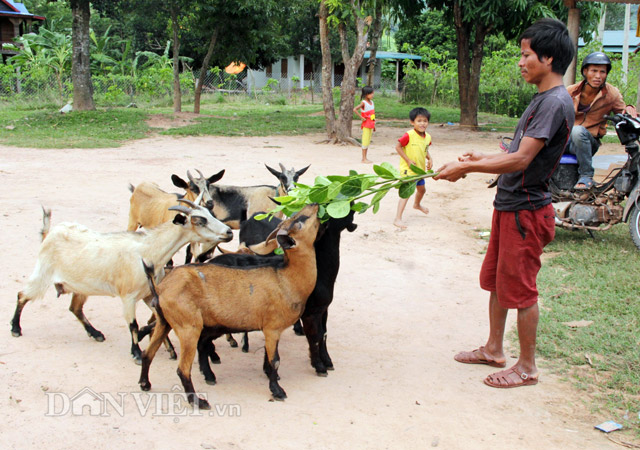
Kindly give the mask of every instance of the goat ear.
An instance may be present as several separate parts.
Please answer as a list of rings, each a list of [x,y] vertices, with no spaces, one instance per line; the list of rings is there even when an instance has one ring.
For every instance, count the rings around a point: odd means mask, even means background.
[[[279,178],[281,174],[281,173],[265,164],[265,166],[275,177]]]
[[[171,177],[172,183],[173,181],[174,186],[184,189],[188,189],[189,185],[188,183],[177,175],[173,174]]]
[[[185,225],[187,220],[186,216],[182,214],[178,214],[174,217],[173,222],[174,224],[179,225]]]
[[[252,245],[248,247],[250,251],[258,255],[267,255],[275,251],[278,245],[275,239],[270,241],[266,241],[258,244]]]
[[[300,169],[300,170],[296,172],[296,174],[298,177],[305,173],[308,169],[311,166],[309,165],[305,167],[306,168]]]
[[[285,250],[291,249],[292,248],[296,245],[296,241],[290,236],[287,234],[279,234],[276,238],[277,241],[280,246],[281,247]]]
[[[223,170],[222,170],[216,174],[213,175],[207,179],[207,182],[210,184],[214,183],[220,180],[223,176],[225,172],[224,168]]]

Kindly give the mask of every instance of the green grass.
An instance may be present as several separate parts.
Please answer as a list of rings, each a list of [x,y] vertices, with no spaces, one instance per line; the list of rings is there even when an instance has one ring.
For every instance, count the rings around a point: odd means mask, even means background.
[[[174,114],[171,105],[148,106],[135,109],[121,108],[102,109],[94,112],[75,112],[60,115],[57,104],[40,105],[14,102],[16,103],[0,103],[0,144],[14,146],[44,148],[97,148],[118,147],[125,141],[142,138],[148,135],[149,129],[145,122],[149,114]],[[168,135],[199,136],[243,136],[296,135],[321,132],[326,128],[321,102],[310,104],[302,98],[293,103],[280,95],[256,99],[247,97],[221,96],[205,96],[201,105],[201,116],[195,116],[191,124],[158,132]],[[409,124],[408,114],[411,109],[421,105],[400,103],[396,96],[382,95],[376,96],[376,107],[380,126],[406,128]],[[478,120],[483,124],[481,130],[504,130],[511,133],[516,123],[515,119],[481,113]],[[432,113],[431,122],[435,124],[460,121],[460,111],[454,108],[426,105]],[[181,110],[188,112],[193,110],[193,106],[186,97]]]
[[[382,125],[393,126],[404,128],[408,126],[409,122],[409,114],[410,110],[416,107],[424,107],[430,111],[431,115],[430,123],[459,123],[460,119],[460,110],[457,108],[442,106],[435,106],[424,104],[415,104],[401,103],[394,97],[381,95],[374,98],[376,109],[376,121]],[[480,131],[509,131],[511,134],[516,127],[518,119],[498,115],[483,113],[478,113],[478,121],[480,125]]]
[[[605,232],[596,232],[594,240],[587,233],[558,230],[554,241],[544,251],[558,253],[544,263],[538,278],[541,304],[538,344],[538,352],[551,368],[571,380],[592,399],[591,408],[603,411],[603,416],[617,421],[640,436],[640,331],[640,276],[640,251],[632,244],[627,224],[620,224]],[[562,323],[580,320],[594,321],[591,325],[572,329]]]
[[[77,112],[62,114],[56,111],[33,111],[15,110],[11,111],[3,110],[0,122],[0,144],[14,146],[38,148],[96,148],[117,147],[127,140],[144,138],[148,130],[145,120],[147,115],[144,111],[123,108],[110,110]]]
[[[324,116],[317,114],[322,112],[322,105],[305,105],[301,106],[279,105],[265,105],[237,102],[232,104],[208,105],[200,109],[203,116],[195,119],[196,123],[179,128],[175,128],[162,132],[162,134],[195,136],[208,135],[235,136],[298,135],[321,131],[325,128]],[[210,114],[215,117],[205,117]]]

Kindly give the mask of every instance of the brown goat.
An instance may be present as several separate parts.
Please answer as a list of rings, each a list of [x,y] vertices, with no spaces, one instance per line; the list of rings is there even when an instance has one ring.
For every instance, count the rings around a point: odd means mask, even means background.
[[[317,276],[314,244],[319,230],[318,205],[308,205],[293,217],[282,222],[275,233],[277,242],[284,251],[284,257],[267,259],[270,263],[258,263],[251,265],[224,266],[215,264],[189,265],[176,267],[155,287],[152,275],[154,269],[145,264],[156,313],[157,321],[149,346],[143,353],[140,386],[145,391],[151,388],[148,375],[150,365],[160,345],[172,328],[179,338],[181,349],[179,360],[178,373],[190,403],[197,401],[200,408],[209,408],[209,402],[196,396],[191,378],[191,370],[201,332],[214,338],[230,332],[262,330],[265,338],[265,358],[263,369],[269,378],[269,386],[274,398],[282,401],[287,393],[279,386],[277,370],[279,365],[278,344],[282,332],[298,320],[304,310],[306,300],[314,288]],[[263,249],[269,253],[276,245]]]
[[[173,220],[178,213],[168,208],[179,205],[178,199],[183,198],[192,202],[202,193],[201,200],[201,205],[210,210],[214,207],[209,190],[209,184],[220,179],[224,171],[219,172],[219,178],[212,181],[204,177],[200,170],[196,170],[200,176],[195,180],[187,170],[187,175],[191,183],[186,183],[179,177],[173,174],[174,185],[177,179],[185,192],[184,196],[163,191],[157,184],[149,182],[142,182],[138,186],[128,185],[131,192],[129,218],[127,231],[134,231],[141,227],[148,229]]]

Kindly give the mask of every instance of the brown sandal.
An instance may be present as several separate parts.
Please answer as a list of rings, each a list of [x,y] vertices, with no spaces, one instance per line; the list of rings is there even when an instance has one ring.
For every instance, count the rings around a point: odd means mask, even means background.
[[[514,367],[490,375],[485,378],[484,383],[489,386],[496,388],[511,388],[538,384],[538,375],[533,377],[526,373],[520,371]]]
[[[506,362],[497,361],[485,352],[483,345],[479,348],[469,352],[461,352],[455,355],[454,358],[457,362],[468,364],[481,364],[488,365],[494,367],[502,368],[506,366]]]

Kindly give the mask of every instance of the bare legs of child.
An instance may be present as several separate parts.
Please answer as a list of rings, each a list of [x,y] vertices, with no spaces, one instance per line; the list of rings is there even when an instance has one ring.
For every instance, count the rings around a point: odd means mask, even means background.
[[[429,213],[429,209],[421,204],[421,202],[425,194],[426,190],[424,185],[418,185],[416,188],[416,192],[414,202],[414,208],[424,213],[425,215]],[[402,220],[402,216],[405,208],[408,202],[408,198],[404,199],[400,197],[397,208],[397,213],[393,224],[397,227],[401,229],[406,229],[407,227]]]
[[[368,148],[362,148],[362,163],[366,163],[368,164],[374,162],[368,159],[367,160],[367,156]]]
[[[369,128],[362,128],[362,163],[366,163],[368,164],[373,162],[367,158],[367,154],[369,145],[370,144],[373,130]]]

